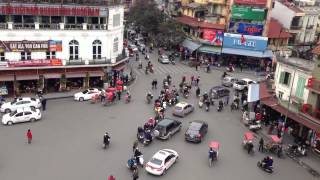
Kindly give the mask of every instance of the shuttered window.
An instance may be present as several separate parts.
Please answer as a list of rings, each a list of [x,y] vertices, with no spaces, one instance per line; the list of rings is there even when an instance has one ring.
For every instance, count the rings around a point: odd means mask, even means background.
[[[281,72],[279,82],[280,84],[289,85],[291,80],[291,74],[288,72]]]
[[[298,80],[296,89],[295,94],[296,97],[303,99],[304,90],[306,82],[306,79],[302,77],[299,77]]]

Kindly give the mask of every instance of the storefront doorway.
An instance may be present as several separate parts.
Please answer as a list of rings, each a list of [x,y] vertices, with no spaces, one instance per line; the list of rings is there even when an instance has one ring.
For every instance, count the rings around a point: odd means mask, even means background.
[[[102,87],[103,85],[103,80],[102,82],[101,77],[90,77],[89,82],[89,87]]]
[[[44,89],[46,93],[54,92],[58,92],[60,87],[60,79],[58,78],[53,78],[49,79],[45,79],[45,82]]]
[[[29,94],[36,93],[37,91],[37,81],[39,80],[20,80],[18,83],[19,92],[22,94],[26,93]]]
[[[79,78],[69,78],[68,77],[67,82],[66,86],[67,84],[67,89],[71,89],[69,90],[76,89],[81,89],[83,87],[84,79],[83,77]]]

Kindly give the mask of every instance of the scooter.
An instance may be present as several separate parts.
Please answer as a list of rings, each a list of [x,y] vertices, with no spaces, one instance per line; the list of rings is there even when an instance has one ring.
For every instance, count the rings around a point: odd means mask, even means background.
[[[209,109],[209,106],[207,104],[206,106],[206,110],[208,113]]]
[[[305,146],[306,145],[302,145],[294,144],[296,145],[289,144],[288,147],[289,145],[287,153],[290,155],[297,156],[297,157],[306,156],[307,154],[307,150]]]
[[[240,109],[239,108],[239,106],[236,102],[232,102],[231,106],[230,104],[231,111],[236,110]]]
[[[258,167],[266,172],[271,173],[273,173],[273,167],[272,166],[267,168],[265,165],[266,164],[261,161],[258,161],[257,165]]]
[[[108,148],[110,143],[110,139],[109,137],[106,143],[104,141],[103,145],[103,149],[107,149],[107,146]]]
[[[140,132],[142,133],[137,133],[137,138],[139,142],[144,143],[144,132]]]
[[[217,112],[219,112],[223,110],[223,105],[218,105],[217,108]]]
[[[141,165],[139,166],[143,167],[144,163],[143,155],[139,155],[141,156],[137,156],[138,161],[137,164],[137,165]]]

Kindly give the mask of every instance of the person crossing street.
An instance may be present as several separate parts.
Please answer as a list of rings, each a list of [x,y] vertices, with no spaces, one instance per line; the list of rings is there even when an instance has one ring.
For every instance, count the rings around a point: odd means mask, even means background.
[[[27,139],[28,144],[31,144],[32,140],[33,135],[32,137],[32,131],[29,129],[28,129],[26,134],[27,138]]]

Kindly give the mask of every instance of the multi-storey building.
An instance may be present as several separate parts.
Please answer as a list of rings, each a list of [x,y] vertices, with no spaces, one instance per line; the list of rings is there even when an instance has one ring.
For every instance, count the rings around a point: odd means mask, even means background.
[[[27,1],[21,0],[9,1],[0,3],[0,70],[0,83],[7,88],[10,94],[14,93],[18,94],[25,92],[30,92],[38,88],[47,91],[59,91],[88,86],[94,86],[103,79],[108,71],[120,67],[115,65],[121,64],[124,60],[125,56],[123,49],[123,15],[124,11],[123,7],[115,4],[108,4],[109,1],[93,1],[89,0],[85,1]]]

